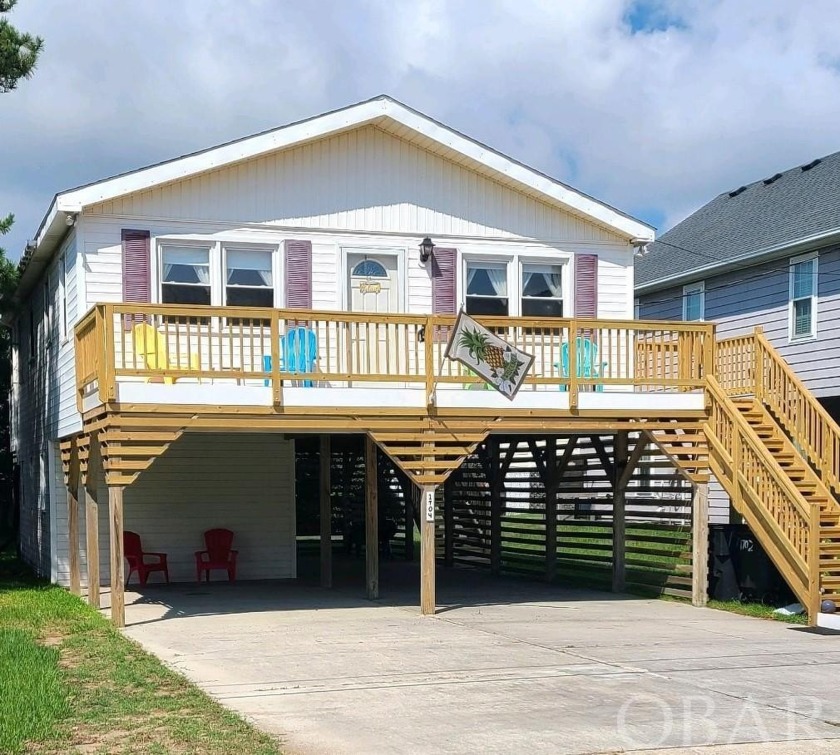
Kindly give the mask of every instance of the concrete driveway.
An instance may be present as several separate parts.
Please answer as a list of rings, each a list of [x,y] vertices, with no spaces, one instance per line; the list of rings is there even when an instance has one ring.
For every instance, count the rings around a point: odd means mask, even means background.
[[[439,570],[439,604],[444,606],[434,618],[420,618],[413,572],[391,580],[383,573],[383,600],[371,604],[348,587],[327,591],[312,586],[280,583],[161,587],[127,595],[127,634],[224,703],[280,738],[291,753],[598,753],[677,748],[683,753],[714,743],[713,753],[811,753],[840,751],[840,640],[838,635],[677,604],[500,579],[465,570]]]

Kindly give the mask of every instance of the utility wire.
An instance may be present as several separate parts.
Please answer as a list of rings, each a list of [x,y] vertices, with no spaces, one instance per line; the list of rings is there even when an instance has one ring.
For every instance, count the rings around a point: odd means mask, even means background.
[[[790,272],[790,265],[788,264],[783,267],[763,267],[761,271],[749,276],[739,278],[730,282],[709,286],[705,285],[705,292],[716,291],[736,286],[766,277],[770,273],[780,273],[788,276]],[[682,250],[698,257],[705,258],[718,263],[725,263],[727,260],[699,251],[665,241],[659,240],[656,243]],[[644,294],[638,298],[640,305],[645,306],[657,304],[675,303],[693,294],[684,292],[678,297],[674,296],[660,299],[646,299]],[[840,281],[840,274],[822,273],[818,272],[818,279],[824,281]],[[762,263],[758,262],[748,267],[757,267]],[[686,271],[689,275],[692,271]],[[716,276],[713,272],[711,277]]]

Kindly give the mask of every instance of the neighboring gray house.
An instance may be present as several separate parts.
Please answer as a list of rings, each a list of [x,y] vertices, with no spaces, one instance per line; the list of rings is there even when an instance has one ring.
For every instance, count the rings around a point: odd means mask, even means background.
[[[721,194],[659,238],[635,264],[636,316],[642,319],[675,319],[716,321],[719,338],[750,332],[758,325],[807,386],[835,418],[840,421],[840,151]],[[727,518],[727,500],[721,489],[714,485],[710,495],[714,519]]]

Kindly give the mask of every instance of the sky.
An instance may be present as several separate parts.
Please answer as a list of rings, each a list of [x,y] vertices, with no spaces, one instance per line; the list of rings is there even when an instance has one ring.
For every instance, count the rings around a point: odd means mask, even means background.
[[[0,243],[15,260],[35,233],[55,192],[386,93],[466,134],[656,226],[661,233],[721,192],[840,149],[840,4],[833,0],[304,0],[21,0],[8,18],[17,27],[45,38],[45,49],[34,77],[0,98],[0,215],[14,211],[17,223]]]

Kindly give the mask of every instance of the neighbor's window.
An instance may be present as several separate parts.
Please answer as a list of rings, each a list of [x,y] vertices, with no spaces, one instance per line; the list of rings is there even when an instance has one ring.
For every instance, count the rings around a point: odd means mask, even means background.
[[[563,317],[563,311],[562,266],[556,265],[522,264],[521,315],[540,318],[545,317]]]
[[[466,310],[469,315],[505,316],[509,315],[509,305],[507,285],[507,263],[499,263],[472,261],[466,261]]]
[[[816,336],[816,319],[818,260],[816,255],[793,258],[790,262],[790,302],[789,327],[791,339],[808,338]]]
[[[209,260],[210,252],[208,248],[174,246],[162,246],[161,265],[161,302],[188,305],[211,305],[210,268]]]
[[[272,270],[272,252],[265,250],[258,250],[226,248],[226,271],[225,304],[230,306],[274,307],[274,288]]]
[[[704,282],[697,283],[683,286],[683,321],[700,321],[704,320],[705,314],[705,287]]]

